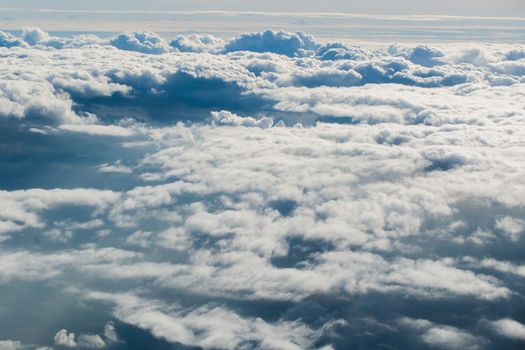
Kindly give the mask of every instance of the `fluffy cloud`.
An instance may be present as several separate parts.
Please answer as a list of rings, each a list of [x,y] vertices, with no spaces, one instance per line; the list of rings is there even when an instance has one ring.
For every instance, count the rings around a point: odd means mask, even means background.
[[[21,40],[8,33],[0,31],[0,47],[10,48],[14,47],[23,46],[24,42]]]
[[[222,111],[218,112],[212,111],[212,122],[216,125],[225,125],[244,126],[253,127],[268,128],[272,127],[273,123],[272,118],[264,117],[258,120],[254,118],[250,117],[241,117],[232,113],[228,111]]]
[[[525,223],[523,220],[510,217],[503,217],[505,218],[498,219],[496,223],[496,228],[500,229],[509,239],[515,242],[519,240],[521,235],[525,230]]]
[[[169,51],[169,46],[167,42],[154,33],[148,32],[141,32],[133,31],[120,34],[112,38],[109,42],[112,45],[122,50],[139,52],[149,54],[162,54]]]
[[[108,348],[139,344],[148,349],[174,343],[205,348],[336,349],[389,346],[406,349],[437,348],[518,348],[522,330],[520,304],[523,293],[524,169],[523,142],[525,138],[523,48],[516,45],[462,47],[455,45],[425,45],[370,48],[341,43],[321,43],[305,33],[264,32],[242,35],[225,42],[207,35],[179,36],[169,43],[155,33],[129,32],[110,38],[58,38],[36,29],[26,29],[21,38],[2,34],[0,94],[0,165],[7,172],[0,174],[0,283],[13,300],[0,311],[0,324],[16,311],[35,335],[26,338],[44,345],[61,347]],[[40,299],[28,291],[36,290],[57,303],[57,310],[66,310],[50,331],[26,302]],[[22,339],[19,327],[0,329],[1,339]]]
[[[48,210],[54,207],[68,205],[72,205],[93,207],[97,209],[104,209],[108,203],[116,199],[119,195],[111,191],[101,191],[86,189],[62,190],[64,189],[49,190],[34,189],[11,192],[5,191],[0,191],[0,196],[4,204],[0,212],[0,220],[4,227],[4,232],[14,231],[18,231],[24,228],[35,227],[46,227],[39,218],[38,213],[44,210]]]
[[[75,333],[69,332],[65,329],[61,329],[63,330],[58,331],[54,337],[55,346],[56,345],[60,347],[71,348],[94,349],[99,349],[106,348],[107,345],[100,335],[96,335],[82,334],[78,337],[78,342],[76,339]]]
[[[403,327],[407,327],[420,334],[421,341],[434,348],[449,349],[483,349],[486,342],[484,338],[474,336],[467,332],[451,326],[439,325],[424,319],[417,319],[403,318],[399,320],[399,324]]]
[[[494,331],[504,337],[521,340],[525,340],[525,325],[522,324],[514,320],[510,319],[502,319],[497,321],[491,322],[491,325]]]
[[[21,348],[22,346],[22,345],[19,341],[5,340],[0,340],[0,350],[16,350]]]
[[[271,52],[288,56],[303,56],[308,54],[317,48],[318,44],[312,36],[302,32],[290,33],[280,31],[268,30],[261,33],[250,33],[241,35],[227,42],[224,47],[224,52],[244,51],[261,52]]]
[[[15,120],[27,120],[34,124],[64,124],[91,124],[105,120],[146,117],[170,122],[176,120],[203,120],[205,114],[214,110],[227,110],[239,115],[282,114],[279,119],[311,123],[317,119],[333,121],[378,123],[387,121],[411,123],[486,123],[511,114],[519,114],[523,106],[515,102],[523,77],[523,60],[508,60],[508,51],[496,48],[475,48],[486,56],[482,62],[465,58],[474,48],[438,49],[426,46],[408,47],[396,46],[385,50],[364,48],[338,43],[319,44],[308,35],[277,32],[253,33],[228,41],[223,52],[236,51],[228,54],[191,54],[186,51],[218,53],[221,40],[212,37],[198,35],[175,38],[171,47],[155,33],[133,32],[120,34],[106,42],[86,37],[68,39],[52,37],[38,29],[26,29],[24,37],[37,47],[30,49],[32,60],[20,61],[16,50],[4,52],[6,66],[18,69],[18,74],[3,72],[0,96],[3,102],[0,115]],[[492,111],[494,96],[505,102],[500,110]],[[282,44],[294,51],[283,56],[278,48]],[[169,55],[145,56],[138,53],[165,53],[177,50]],[[302,50],[313,52],[305,57],[291,57]],[[124,55],[107,46],[113,45],[130,52]],[[46,45],[69,50],[43,50]],[[431,97],[438,93],[446,97],[437,101]],[[403,89],[392,89],[392,84],[405,85]],[[39,69],[34,71],[35,61],[39,61]],[[75,62],[82,58],[82,68]],[[289,47],[288,41],[298,44]]]
[[[54,340],[56,345],[61,346],[72,348],[77,346],[77,344],[75,340],[75,334],[73,333],[69,333],[66,329],[62,329],[55,335]]]
[[[40,43],[44,43],[49,41],[50,37],[48,33],[39,28],[35,28],[29,27],[23,29],[22,36],[23,40],[29,44],[30,45],[35,45]]]
[[[208,34],[193,34],[189,35],[180,35],[175,38],[170,42],[170,46],[176,50],[182,52],[192,52],[196,53],[205,52],[216,52],[221,50],[224,45],[224,41],[221,39]]]
[[[271,325],[260,319],[249,319],[243,318],[233,312],[220,307],[204,306],[190,311],[182,310],[128,294],[112,294],[93,292],[86,297],[93,299],[110,301],[116,304],[115,315],[124,322],[136,325],[150,330],[155,336],[163,338],[171,342],[208,349],[228,349],[237,348],[246,344],[251,344],[261,349],[277,349],[290,350],[310,348],[318,334],[299,322],[288,322],[281,320]]]

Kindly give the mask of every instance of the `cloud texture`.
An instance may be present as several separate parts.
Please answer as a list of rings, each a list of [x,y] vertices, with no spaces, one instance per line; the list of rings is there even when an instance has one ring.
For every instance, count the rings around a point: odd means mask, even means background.
[[[271,31],[249,33],[225,41],[206,35],[178,36],[170,41],[150,32],[128,32],[106,39],[91,37],[58,38],[31,27],[19,37],[0,32],[0,155],[0,186],[0,297],[10,301],[0,309],[0,349],[35,348],[136,349],[346,349],[350,348],[445,349],[522,349],[524,333],[525,155],[525,56],[520,45],[359,47],[345,43],[320,43],[308,34]],[[51,300],[55,311],[49,313],[43,300]],[[17,312],[19,323],[6,322]]]

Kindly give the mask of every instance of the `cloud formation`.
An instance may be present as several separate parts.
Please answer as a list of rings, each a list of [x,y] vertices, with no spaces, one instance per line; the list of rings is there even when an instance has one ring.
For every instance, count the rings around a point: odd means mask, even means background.
[[[389,347],[403,349],[520,349],[523,345],[524,212],[525,58],[519,45],[464,47],[452,45],[393,45],[383,48],[358,47],[347,43],[320,43],[308,34],[271,31],[250,33],[224,41],[204,34],[178,36],[170,42],[154,33],[128,32],[106,39],[90,37],[60,38],[30,27],[19,37],[0,32],[0,54],[4,66],[0,74],[0,165],[7,170],[0,175],[0,298],[10,297],[0,313],[0,349],[49,347],[127,349],[201,348],[206,349],[336,349]],[[56,304],[49,322],[39,322],[47,309],[41,299]],[[16,311],[25,328],[7,321]]]
[[[133,51],[148,54],[161,54],[169,51],[169,47],[166,41],[159,37],[157,34],[148,32],[141,32],[134,31],[130,32],[122,33],[112,38],[108,43],[119,49],[129,51]]]

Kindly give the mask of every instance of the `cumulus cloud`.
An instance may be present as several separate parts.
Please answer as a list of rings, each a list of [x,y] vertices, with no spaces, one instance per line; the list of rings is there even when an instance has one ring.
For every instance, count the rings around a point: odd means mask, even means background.
[[[205,52],[217,52],[221,50],[224,45],[224,41],[221,39],[208,34],[193,34],[189,35],[180,35],[175,38],[170,42],[170,46],[176,50],[180,52],[192,52],[196,53]]]
[[[8,340],[0,340],[0,350],[16,350],[22,348],[22,344],[18,341]]]
[[[222,111],[218,112],[214,111],[212,113],[212,123],[219,125],[224,125],[243,126],[254,127],[267,128],[272,127],[273,123],[273,119],[268,117],[264,117],[258,120],[251,117],[241,117],[232,113],[228,111]]]
[[[511,241],[518,241],[521,235],[525,230],[525,223],[523,220],[510,217],[504,217],[497,220],[496,224],[496,228],[500,229]]]
[[[22,33],[22,37],[24,41],[28,43],[30,45],[34,45],[47,42],[50,38],[49,34],[41,29],[36,27],[28,27],[23,29]]]
[[[119,173],[128,174],[132,173],[132,169],[122,164],[120,160],[113,164],[103,164],[98,167],[98,171],[104,173]]]
[[[77,344],[75,340],[75,335],[74,333],[70,333],[65,329],[61,329],[63,330],[58,331],[54,337],[55,344],[59,346],[65,346],[63,347],[73,348],[77,346]]]
[[[147,54],[161,54],[169,52],[169,46],[167,42],[159,36],[157,34],[145,31],[143,32],[133,31],[131,32],[122,33],[112,38],[109,43],[119,49],[129,51],[134,51]]]
[[[466,332],[463,332],[453,327],[432,327],[422,335],[423,341],[428,344],[439,348],[452,349],[477,349],[481,348],[480,340]]]
[[[5,307],[9,315],[36,298],[31,290],[57,301],[57,309],[70,308],[52,330],[56,347],[98,348],[127,347],[127,341],[152,349],[175,343],[205,348],[340,349],[367,347],[471,349],[518,348],[523,326],[519,313],[525,273],[521,250],[524,229],[523,142],[525,138],[523,48],[518,45],[397,45],[373,48],[345,43],[320,43],[308,34],[271,31],[241,35],[224,42],[208,35],[178,36],[170,42],[154,33],[128,32],[109,38],[59,38],[34,28],[25,30],[20,38],[5,33],[0,35],[3,68],[0,74],[0,165],[7,172],[0,174],[0,283],[13,299]],[[39,343],[48,346],[53,337],[28,305],[18,313]],[[8,322],[10,328],[0,329],[1,339],[20,339],[21,329]],[[0,311],[0,324],[9,318]]]
[[[288,56],[302,56],[307,55],[316,49],[318,45],[314,38],[310,35],[303,32],[289,33],[281,31],[268,30],[261,33],[260,32],[243,34],[225,43],[224,48],[224,52],[244,51],[261,52],[271,52]]]
[[[0,31],[0,47],[10,48],[15,47],[23,46],[24,42],[9,33],[4,32]]]
[[[491,322],[490,324],[493,330],[500,335],[504,337],[521,340],[525,340],[525,325],[522,324],[512,319],[502,319],[500,320]]]
[[[434,348],[449,349],[482,349],[486,343],[486,340],[482,337],[478,337],[474,336],[468,332],[462,330],[455,327],[436,324],[424,319],[417,319],[403,318],[399,320],[399,324],[403,327],[408,327],[419,334],[422,342]]]
[[[190,346],[196,346],[206,349],[214,348],[219,349],[227,349],[236,348],[245,344],[251,344],[262,349],[296,349],[309,348],[318,335],[303,324],[281,320],[271,325],[260,319],[247,319],[221,307],[205,306],[191,310],[181,310],[137,297],[130,294],[110,294],[98,292],[90,292],[87,297],[93,299],[110,301],[116,304],[115,315],[124,322],[133,324],[148,329],[155,335],[170,341]]]

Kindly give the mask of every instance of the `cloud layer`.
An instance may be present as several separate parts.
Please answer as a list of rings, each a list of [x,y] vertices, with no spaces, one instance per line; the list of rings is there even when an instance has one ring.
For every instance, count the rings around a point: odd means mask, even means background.
[[[316,349],[376,348],[421,349],[521,349],[524,337],[523,298],[525,223],[524,149],[525,131],[525,56],[520,45],[359,47],[344,43],[320,43],[308,34],[273,31],[246,34],[224,41],[203,33],[176,37],[170,41],[152,32],[128,32],[106,39],[89,36],[68,38],[54,37],[36,28],[27,28],[20,37],[0,32],[0,126],[0,162],[5,172],[0,175],[0,298],[10,298],[0,311],[0,348],[161,349],[169,348]],[[43,299],[53,301],[53,312],[49,315]],[[7,322],[15,312],[20,323]]]

